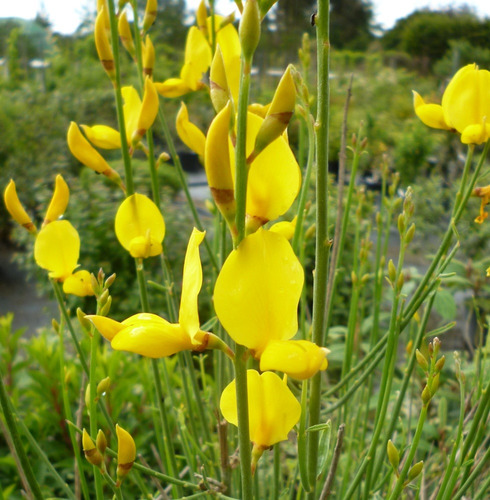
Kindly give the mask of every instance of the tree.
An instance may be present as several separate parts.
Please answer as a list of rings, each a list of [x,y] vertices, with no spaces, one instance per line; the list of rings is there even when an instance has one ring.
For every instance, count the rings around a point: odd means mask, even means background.
[[[330,4],[331,6],[330,35],[332,46],[339,49],[365,50],[372,39],[371,27],[373,19],[373,14],[371,2],[367,0],[331,0]]]

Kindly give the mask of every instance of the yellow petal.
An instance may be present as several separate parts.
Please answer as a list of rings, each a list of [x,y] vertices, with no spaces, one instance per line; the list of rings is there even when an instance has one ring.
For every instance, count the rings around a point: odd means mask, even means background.
[[[103,316],[93,315],[88,315],[84,317],[92,322],[101,335],[108,341],[112,341],[112,340],[118,332],[126,327],[121,323],[111,319]]]
[[[196,11],[196,21],[199,28],[203,33],[205,36],[207,33],[207,22],[206,24],[207,16],[207,11],[206,4],[204,0],[201,0],[198,7]]]
[[[161,83],[155,83],[155,87],[159,94],[170,98],[175,97],[179,97],[194,90],[184,81],[180,78],[171,78]]]
[[[90,273],[86,270],[81,270],[71,275],[66,278],[63,284],[63,290],[65,294],[70,294],[75,295],[81,297],[89,296],[93,296],[94,292],[92,287]]]
[[[320,370],[325,370],[328,364],[326,357],[328,350],[320,347],[313,343],[305,340],[285,340],[287,341],[276,340],[269,343],[264,350],[260,359],[260,371],[274,370],[283,372],[295,379],[304,380],[313,377]]]
[[[190,337],[179,324],[171,324],[164,320],[160,322],[143,321],[124,328],[116,334],[111,343],[112,349],[127,351],[136,353],[146,357],[155,358],[167,357],[183,350],[192,350],[194,346]]]
[[[147,0],[145,11],[143,19],[143,32],[145,32],[151,27],[155,20],[157,15],[158,9],[158,4],[157,0]]]
[[[297,330],[297,309],[304,279],[303,270],[288,241],[280,235],[260,229],[255,233],[246,237],[237,248],[229,255],[222,268],[217,280],[214,293],[214,304],[219,320],[232,338],[237,342],[255,351],[258,358],[268,342],[272,340],[285,340],[293,337]]]
[[[118,29],[119,35],[121,42],[130,55],[134,58],[135,56],[135,48],[131,28],[127,19],[126,11],[123,11],[123,13],[119,15],[118,25]]]
[[[205,136],[201,130],[189,120],[188,111],[186,106],[182,101],[176,120],[176,129],[179,136],[183,143],[189,147],[193,151],[201,157],[204,157],[205,142],[206,140]]]
[[[144,44],[142,41],[143,63],[143,74],[150,77],[153,75],[153,71],[155,63],[155,50],[150,38],[147,34]]]
[[[79,235],[74,227],[66,220],[58,220],[44,226],[39,233],[36,239],[34,249],[34,254],[36,262],[41,268],[48,270],[50,277],[62,281],[72,274],[73,270],[77,267],[80,245]]]
[[[141,194],[133,194],[124,200],[117,211],[115,221],[115,229],[118,240],[125,249],[131,252],[131,248],[134,238],[139,242],[143,238],[148,239],[150,245],[148,257],[158,255],[161,251],[161,246],[165,233],[165,225],[163,217],[160,211],[153,201]],[[145,255],[130,253],[134,257],[145,257]]]
[[[46,213],[44,224],[54,221],[61,217],[64,213],[68,204],[69,200],[69,190],[68,186],[61,175],[57,174],[54,192]]]
[[[202,270],[199,250],[199,246],[204,239],[205,233],[194,228],[188,243],[184,264],[183,273],[182,291],[179,315],[179,323],[182,328],[189,336],[192,339],[199,330],[200,326],[198,312],[198,297],[202,284]]]
[[[138,128],[138,122],[142,104],[138,92],[132,86],[122,87],[121,91],[124,102],[123,111],[124,115],[126,132],[128,142],[130,142],[133,135]]]
[[[237,103],[239,90],[241,58],[241,47],[237,31],[233,24],[228,24],[217,32],[216,43],[220,46],[222,54],[229,91],[235,103]]]
[[[481,124],[477,124],[469,125],[462,131],[461,138],[461,142],[465,144],[481,144],[487,141],[490,137],[490,125],[486,123]]]
[[[185,54],[185,64],[192,64],[197,80],[201,80],[202,74],[206,72],[211,64],[212,56],[211,49],[203,33],[196,27],[192,26],[189,30],[186,41]]]
[[[288,434],[298,421],[301,413],[301,406],[287,386],[285,382],[275,374],[271,372],[266,372],[260,375],[256,370],[248,370],[247,374],[250,440],[257,445],[266,448],[280,441],[287,439]],[[234,379],[224,390],[221,396],[220,407],[225,419],[234,425],[238,425],[236,402],[236,385]]]
[[[219,45],[217,45],[210,69],[210,95],[215,111],[218,113],[224,108],[231,97],[230,91],[228,85],[222,52]]]
[[[447,130],[452,128],[446,124],[444,117],[442,106],[435,104],[426,104],[422,97],[415,91],[412,91],[414,98],[414,105],[415,113],[424,124],[432,128]]]
[[[106,171],[111,170],[111,168],[102,156],[93,147],[82,134],[75,122],[71,122],[70,126],[68,130],[67,139],[68,145],[71,152],[81,163],[98,173],[103,173]]]
[[[280,234],[288,240],[290,240],[293,238],[296,226],[297,217],[296,215],[292,221],[282,221],[275,224],[270,227],[269,231],[274,232]]]
[[[138,117],[136,128],[131,137],[132,143],[138,142],[152,125],[158,113],[159,105],[159,97],[152,80],[148,75],[145,79],[145,86],[143,100]]]
[[[121,148],[121,141],[119,132],[111,127],[103,125],[97,125],[90,127],[86,125],[80,125],[86,136],[92,144],[99,148],[112,150]]]
[[[95,43],[99,58],[103,67],[111,79],[115,79],[115,67],[113,54],[111,45],[106,27],[108,11],[106,9],[107,6],[102,6],[97,16],[94,29]]]
[[[4,200],[5,206],[7,210],[13,219],[19,224],[23,226],[31,232],[35,233],[36,229],[33,224],[29,216],[23,207],[18,197],[16,190],[15,182],[11,179],[4,192]]]
[[[125,430],[116,423],[116,431],[118,444],[117,461],[118,465],[117,470],[118,479],[128,474],[136,457],[136,446],[133,437]]]

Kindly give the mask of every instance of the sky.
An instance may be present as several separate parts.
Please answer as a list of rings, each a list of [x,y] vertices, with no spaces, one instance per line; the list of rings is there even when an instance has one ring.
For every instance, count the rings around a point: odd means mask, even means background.
[[[20,17],[26,19],[34,19],[38,12],[45,13],[52,24],[53,30],[64,34],[70,34],[74,32],[87,12],[94,8],[97,0],[0,0],[0,18],[9,17]],[[456,7],[466,4],[474,8],[479,15],[490,17],[490,0],[405,0],[401,2],[394,0],[371,0],[374,7],[375,23],[386,29],[391,28],[395,23],[397,19],[405,17],[416,9],[427,7],[434,9],[451,6]],[[217,12],[227,15],[234,6],[233,0],[218,0]],[[201,0],[187,0],[188,7],[192,10],[196,8]]]

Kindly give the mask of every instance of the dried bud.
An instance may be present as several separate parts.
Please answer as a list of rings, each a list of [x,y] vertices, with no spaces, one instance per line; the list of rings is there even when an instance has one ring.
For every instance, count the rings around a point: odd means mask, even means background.
[[[82,445],[85,456],[88,462],[95,466],[100,467],[103,461],[103,457],[97,448],[95,444],[89,434],[83,428],[82,441]]]

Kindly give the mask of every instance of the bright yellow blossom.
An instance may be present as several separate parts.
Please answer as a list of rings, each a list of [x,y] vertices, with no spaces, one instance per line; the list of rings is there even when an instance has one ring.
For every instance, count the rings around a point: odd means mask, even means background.
[[[283,236],[262,229],[246,237],[240,244],[237,249],[232,251],[226,260],[217,279],[214,292],[214,304],[217,315],[224,328],[236,342],[247,347],[253,351],[255,357],[259,358],[269,342],[273,340],[286,340],[292,338],[298,330],[297,309],[304,281],[304,272],[288,241]]]
[[[205,145],[206,138],[203,132],[195,125],[189,121],[188,111],[186,106],[182,101],[176,120],[176,130],[182,142],[186,145],[193,151],[204,161]]]
[[[206,233],[194,229],[189,241],[184,263],[181,301],[179,312],[179,323],[174,324],[154,314],[144,313],[133,315],[120,323],[109,318],[101,316],[86,316],[106,339],[110,341],[113,349],[133,352],[147,357],[156,358],[167,357],[184,350],[191,350],[200,351],[210,347],[225,351],[228,355],[232,355],[229,349],[219,338],[212,334],[201,330],[198,313],[198,297],[202,284],[202,271],[199,253],[199,247]]]
[[[285,381],[271,371],[260,374],[254,370],[247,370],[248,407],[249,415],[249,428],[250,438],[254,445],[252,468],[254,470],[257,462],[264,450],[275,444],[288,438],[288,434],[299,420],[301,412],[301,406],[288,387]],[[220,408],[225,420],[238,427],[236,391],[236,384],[234,379],[223,391],[220,401]]]
[[[70,294],[75,295],[81,297],[90,296],[94,295],[90,273],[86,270],[81,270],[72,274],[65,279],[63,283],[63,290],[65,294]]]
[[[111,127],[104,125],[95,125],[91,127],[86,125],[80,125],[89,141],[95,146],[102,149],[106,149],[110,150],[115,149],[121,149],[121,141],[119,132]]]
[[[466,144],[481,144],[490,138],[490,124],[488,120],[490,116],[490,72],[486,70],[480,70],[476,64],[469,64],[458,71],[447,86],[443,96],[441,105],[431,104],[426,104],[420,95],[414,92],[414,102],[416,114],[427,125],[434,128],[454,130],[461,134],[461,141]]]
[[[108,14],[107,5],[101,7],[96,19],[94,31],[96,48],[101,64],[108,75],[114,82],[115,78],[115,63],[111,44],[109,38],[108,31],[106,27],[108,22]]]
[[[30,232],[34,234],[38,231],[32,222],[31,219],[23,207],[17,195],[15,182],[11,179],[4,192],[4,200],[5,206],[7,210],[13,219],[19,224],[24,227]]]
[[[115,230],[117,238],[123,247],[135,258],[146,258],[160,254],[162,250],[162,243],[165,233],[165,225],[163,217],[160,211],[153,201],[141,194],[133,194],[124,200],[117,211],[115,221]]]
[[[68,204],[69,200],[69,190],[68,186],[61,175],[58,174],[56,177],[55,186],[54,192],[49,205],[47,211],[43,225],[45,225],[60,218],[64,213]]]
[[[118,20],[118,31],[121,42],[133,59],[135,58],[135,47],[131,30],[127,17],[126,11],[123,11]]]

